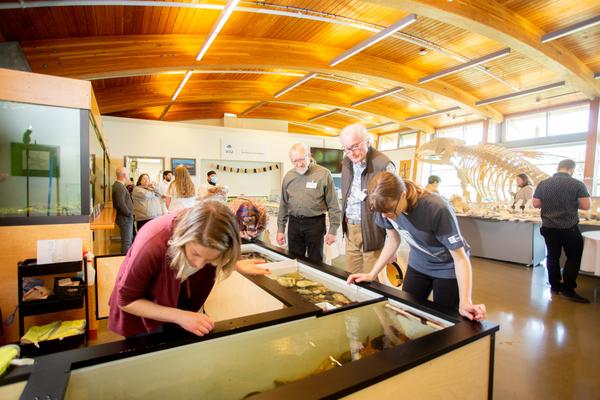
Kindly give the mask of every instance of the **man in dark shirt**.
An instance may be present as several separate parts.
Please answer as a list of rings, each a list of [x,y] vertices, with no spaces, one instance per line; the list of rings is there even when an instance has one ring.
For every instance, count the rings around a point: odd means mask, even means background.
[[[539,183],[533,196],[533,206],[541,209],[542,226],[540,230],[547,246],[547,269],[552,292],[576,302],[589,303],[589,300],[581,296],[575,292],[577,276],[579,272],[581,258],[583,250],[583,239],[578,226],[579,218],[578,209],[587,210],[591,207],[590,196],[586,187],[581,181],[572,178],[575,167],[575,161],[567,159],[560,162],[556,173],[551,177]],[[560,261],[561,249],[564,249],[567,258],[561,279]]]
[[[121,253],[126,254],[133,240],[133,203],[129,192],[126,186],[129,182],[126,168],[121,166],[116,169],[116,178],[117,178],[112,187],[112,194],[113,206],[117,212],[115,223],[119,226],[121,238]]]

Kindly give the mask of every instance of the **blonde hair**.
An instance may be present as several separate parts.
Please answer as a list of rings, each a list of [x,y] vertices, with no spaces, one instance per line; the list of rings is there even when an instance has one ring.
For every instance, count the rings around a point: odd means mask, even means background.
[[[407,211],[411,211],[417,207],[418,200],[429,195],[428,192],[411,181],[407,180],[402,180],[398,175],[385,171],[377,174],[368,182],[368,203],[370,208],[375,211],[382,212],[388,212],[393,205],[400,197],[404,193],[406,193],[407,207]]]
[[[174,176],[175,180],[169,185],[169,189],[168,191],[170,195],[175,195],[182,198],[191,197],[195,196],[195,187],[193,182],[186,167],[179,165],[175,170]]]
[[[221,255],[216,262],[216,275],[218,279],[224,279],[231,274],[241,253],[241,242],[237,223],[234,215],[225,204],[214,201],[206,201],[197,204],[181,213],[177,218],[173,234],[168,243],[167,254],[171,260],[170,267],[177,271],[188,262],[185,253],[185,244],[193,242],[205,247],[220,251]]]

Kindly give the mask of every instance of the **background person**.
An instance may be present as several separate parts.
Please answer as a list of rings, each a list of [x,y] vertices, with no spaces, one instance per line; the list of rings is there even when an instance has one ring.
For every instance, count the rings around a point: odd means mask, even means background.
[[[310,147],[301,143],[291,146],[289,153],[289,157],[295,168],[287,172],[283,180],[278,216],[278,232],[275,240],[281,245],[285,244],[285,230],[286,224],[289,218],[288,235],[288,250],[293,254],[308,258],[312,261],[321,263],[323,259],[323,237],[327,245],[333,244],[336,239],[336,234],[340,224],[340,210],[334,183],[329,170],[316,164],[311,158]],[[329,212],[329,230],[326,229],[325,213]]]
[[[216,188],[218,181],[217,173],[213,170],[209,170],[207,174],[206,182],[201,185],[199,190],[198,197],[201,199],[205,198],[208,194]]]
[[[145,223],[152,219],[162,215],[161,201],[160,200],[161,196],[155,189],[151,182],[148,174],[141,174],[132,193],[132,197],[134,212],[136,223],[136,228],[138,232]]]
[[[432,193],[436,193],[439,194],[439,186],[441,182],[441,178],[436,175],[432,175],[428,177],[428,183],[424,189]]]
[[[370,146],[370,138],[365,127],[359,123],[345,127],[342,131],[340,137],[345,154],[342,164],[342,227],[347,239],[346,243],[347,271],[353,273],[370,271],[379,256],[385,240],[385,230],[375,225],[375,213],[371,211],[366,202],[367,192],[367,185],[374,175],[382,171],[395,172],[395,167],[388,157]]]
[[[115,221],[120,230],[121,242],[121,253],[126,254],[133,240],[133,203],[127,185],[129,184],[128,173],[126,168],[122,166],[116,168],[116,180],[113,184],[112,189],[112,194],[113,206],[117,212]]]
[[[163,172],[162,177],[163,177],[161,181],[158,185],[158,191],[161,196],[161,200],[162,214],[166,214],[168,211],[166,204],[166,197],[168,193],[169,186],[173,179],[173,174],[171,170],[167,170]]]
[[[402,289],[424,302],[433,290],[433,302],[447,308],[457,309],[460,314],[472,320],[484,320],[486,315],[486,307],[482,304],[473,304],[471,299],[472,285],[472,268],[467,252],[469,248],[461,235],[454,212],[445,200],[426,191],[409,181],[405,181],[390,172],[381,172],[372,179],[368,188],[370,207],[378,212],[376,221],[379,226],[386,229],[388,238],[379,258],[370,273],[352,274],[347,278],[348,283],[374,280],[390,258],[394,257],[400,244],[400,234],[406,239],[410,247],[408,266]]]
[[[169,213],[177,212],[179,210],[191,207],[196,203],[195,187],[193,182],[186,167],[181,165],[176,168],[174,181],[170,184],[166,198],[166,205]]]
[[[169,214],[150,221],[140,233],[119,270],[114,288],[109,301],[110,310],[108,324],[110,329],[119,334],[128,337],[160,331],[165,323],[175,324],[200,337],[213,329],[215,323],[206,315],[199,312],[217,279],[225,279],[235,268],[243,274],[266,274],[270,271],[254,266],[259,261],[251,260],[237,261],[240,254],[240,239],[237,225],[233,215],[226,205],[213,201],[201,203],[175,214]]]
[[[514,196],[512,207],[514,209],[518,206],[523,209],[524,209],[528,201],[530,201],[533,197],[534,189],[530,182],[529,178],[526,174],[522,173],[517,175],[516,180],[517,187],[517,191]]]
[[[251,240],[260,236],[266,227],[267,223],[267,212],[264,206],[250,199],[242,197],[238,197],[229,202],[229,207],[235,216],[240,232],[241,239]]]
[[[589,193],[584,183],[572,177],[576,165],[573,160],[567,159],[559,162],[557,172],[553,176],[539,183],[533,195],[533,206],[541,209],[542,226],[540,232],[544,238],[547,250],[547,265],[549,282],[551,286],[551,292],[562,296],[576,302],[589,303],[588,299],[581,296],[574,291],[577,286],[576,281],[580,269],[580,265],[583,249],[583,239],[578,226],[579,218],[578,209],[587,210],[591,209],[591,201]],[[563,248],[567,257],[561,277],[560,258]]]

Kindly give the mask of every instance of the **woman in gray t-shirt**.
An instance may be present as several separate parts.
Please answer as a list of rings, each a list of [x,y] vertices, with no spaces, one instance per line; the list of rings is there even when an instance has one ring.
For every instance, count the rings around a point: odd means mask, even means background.
[[[402,289],[420,300],[426,300],[433,290],[433,302],[448,308],[458,309],[460,314],[472,320],[483,320],[486,316],[486,309],[484,304],[472,304],[471,298],[472,284],[472,270],[468,254],[469,247],[460,234],[455,214],[445,200],[437,195],[429,193],[409,181],[405,181],[390,172],[380,172],[368,183],[368,196],[369,206],[380,213],[376,219],[377,225],[386,229],[387,239],[381,254],[370,273],[366,274],[353,274],[348,277],[348,283],[374,280],[380,271],[395,254],[403,237],[410,246],[409,264]]]

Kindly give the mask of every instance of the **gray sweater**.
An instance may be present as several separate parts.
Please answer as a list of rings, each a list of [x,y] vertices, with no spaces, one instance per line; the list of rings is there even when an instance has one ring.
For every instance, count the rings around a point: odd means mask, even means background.
[[[133,202],[135,216],[137,221],[142,221],[152,219],[161,215],[162,215],[162,208],[160,200],[160,194],[150,189],[145,188],[142,186],[135,186],[131,195]]]
[[[312,163],[307,171],[304,175],[299,174],[293,169],[286,174],[283,180],[279,211],[278,212],[278,232],[284,232],[289,215],[310,217],[322,215],[327,211],[329,214],[329,219],[330,225],[328,231],[329,234],[335,235],[340,225],[340,209],[333,180],[330,171],[323,167]]]

